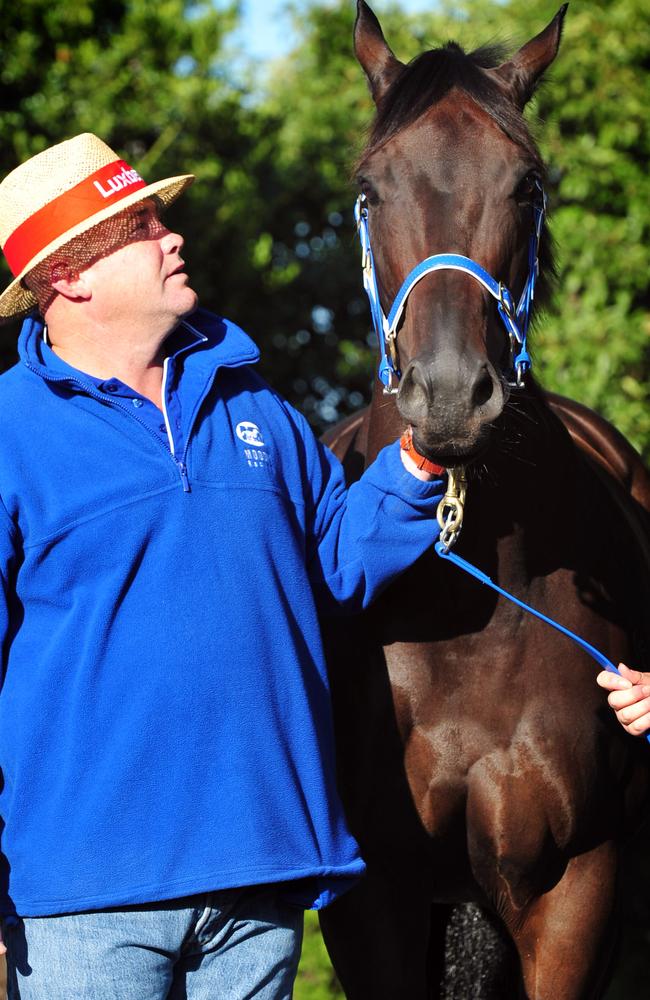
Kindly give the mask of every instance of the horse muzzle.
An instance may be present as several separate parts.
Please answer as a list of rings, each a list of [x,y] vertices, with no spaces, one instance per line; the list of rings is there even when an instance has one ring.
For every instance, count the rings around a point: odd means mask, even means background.
[[[502,412],[506,400],[504,384],[489,361],[484,358],[459,362],[458,358],[438,356],[434,358],[417,358],[408,363],[402,377],[396,398],[397,408],[403,420],[413,427],[414,439],[419,450],[427,457],[444,465],[472,462],[487,446],[493,424]]]

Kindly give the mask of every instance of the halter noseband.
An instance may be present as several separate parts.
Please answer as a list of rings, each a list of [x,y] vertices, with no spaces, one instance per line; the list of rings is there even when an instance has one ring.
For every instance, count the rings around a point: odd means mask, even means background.
[[[437,270],[450,269],[464,272],[477,280],[497,300],[497,307],[509,338],[514,381],[510,385],[523,386],[525,373],[531,369],[531,360],[527,348],[527,338],[536,281],[539,273],[539,247],[546,210],[547,199],[541,183],[536,181],[536,194],[534,202],[534,226],[529,242],[528,276],[516,309],[511,294],[505,285],[495,280],[483,267],[467,257],[457,254],[438,254],[426,258],[412,269],[401,285],[387,318],[381,306],[370,239],[367,201],[364,195],[359,196],[355,205],[355,217],[362,249],[362,262],[364,287],[369,299],[374,328],[378,339],[381,355],[378,373],[386,394],[396,394],[401,374],[397,349],[397,328],[411,290],[423,276]]]

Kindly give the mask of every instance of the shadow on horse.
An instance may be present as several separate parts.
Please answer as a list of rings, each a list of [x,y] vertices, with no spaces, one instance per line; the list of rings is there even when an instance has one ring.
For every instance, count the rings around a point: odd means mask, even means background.
[[[331,668],[341,790],[350,825],[368,864],[368,877],[321,916],[324,937],[348,1000],[423,1000],[434,997],[523,996],[537,1000],[574,1000],[602,996],[612,950],[619,844],[639,819],[646,794],[649,748],[621,731],[596,684],[594,661],[572,642],[430,552],[384,594],[354,633],[332,638]],[[354,48],[370,84],[378,112],[358,168],[360,224],[366,222],[377,300],[373,310],[383,325],[382,376],[368,409],[331,431],[325,439],[342,459],[351,480],[410,424],[417,451],[445,467],[465,466],[470,483],[458,551],[511,592],[587,639],[611,659],[650,669],[647,627],[650,479],[635,451],[609,424],[579,404],[548,394],[532,378],[525,341],[499,311],[504,302],[520,331],[529,321],[519,308],[536,270],[530,235],[541,267],[534,294],[538,305],[548,293],[553,264],[542,212],[544,166],[523,118],[523,108],[558,50],[565,8],[508,61],[493,48],[466,54],[455,43],[422,54],[407,66],[395,58],[370,7],[359,1]],[[494,977],[475,954],[468,985],[457,985],[444,953],[451,907],[470,903],[508,937],[510,968]],[[390,308],[409,274],[417,275],[398,311]]]

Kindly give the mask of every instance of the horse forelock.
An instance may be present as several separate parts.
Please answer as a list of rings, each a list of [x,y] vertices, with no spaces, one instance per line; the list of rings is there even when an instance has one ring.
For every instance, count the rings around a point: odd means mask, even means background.
[[[513,141],[539,160],[539,154],[521,111],[483,70],[499,66],[504,58],[504,47],[499,45],[486,45],[467,54],[456,42],[451,41],[442,47],[421,53],[405,66],[379,103],[364,157],[405,127],[418,119],[430,108],[437,103],[454,87],[462,89],[484,110]]]

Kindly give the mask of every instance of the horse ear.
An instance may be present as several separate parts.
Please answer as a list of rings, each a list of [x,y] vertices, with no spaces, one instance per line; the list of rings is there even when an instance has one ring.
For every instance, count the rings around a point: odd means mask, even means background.
[[[493,71],[508,87],[514,100],[522,109],[531,97],[543,74],[557,54],[560,43],[564,17],[569,4],[565,2],[548,26],[539,34],[525,45],[508,61]]]
[[[357,15],[354,30],[354,48],[356,56],[367,77],[375,104],[379,102],[391,84],[404,67],[404,64],[397,60],[384,38],[378,19],[369,6],[362,0],[357,0]]]

